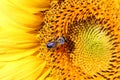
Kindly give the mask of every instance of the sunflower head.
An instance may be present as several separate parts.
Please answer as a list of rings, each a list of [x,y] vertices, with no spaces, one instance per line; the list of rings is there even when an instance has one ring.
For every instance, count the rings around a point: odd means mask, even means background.
[[[49,76],[59,80],[59,77],[61,80],[65,79],[80,80],[87,80],[91,79],[98,80],[106,80],[115,79],[119,78],[119,71],[120,71],[119,67],[120,67],[119,63],[120,47],[119,42],[120,44],[119,21],[119,14],[118,9],[115,5],[116,2],[113,0],[84,0],[65,0],[65,1],[57,3],[58,4],[52,4],[51,8],[46,12],[45,21],[45,25],[41,28],[39,33],[41,42],[40,43],[41,58],[45,59],[48,63],[47,66],[52,67],[52,70]],[[49,49],[46,48],[46,44],[50,42],[55,42],[55,46]],[[64,44],[57,45],[60,44],[57,42],[58,40],[61,36],[63,36],[65,40]]]

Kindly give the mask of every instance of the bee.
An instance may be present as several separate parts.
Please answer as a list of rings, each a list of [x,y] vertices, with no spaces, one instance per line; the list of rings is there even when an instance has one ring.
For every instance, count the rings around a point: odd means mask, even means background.
[[[57,41],[58,44],[64,44],[65,43],[65,39],[62,35],[62,37],[59,37]]]
[[[56,46],[56,42],[52,41],[54,42],[49,42],[47,43],[47,47],[48,49],[52,48]]]
[[[63,45],[65,42],[65,38],[62,36],[58,38],[58,39],[51,42],[48,42],[47,44],[47,48],[50,49],[56,47],[58,45]]]

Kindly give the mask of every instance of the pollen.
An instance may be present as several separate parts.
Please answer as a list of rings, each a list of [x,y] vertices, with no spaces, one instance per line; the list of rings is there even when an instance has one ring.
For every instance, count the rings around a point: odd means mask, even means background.
[[[51,73],[47,77],[51,77],[56,80],[119,80],[120,78],[120,33],[119,24],[120,26],[119,18],[120,18],[119,14],[119,10],[116,6],[115,8],[116,2],[113,0],[66,0],[56,3],[51,3],[51,8],[45,14],[45,19],[44,24],[40,30],[39,33],[41,58],[47,61],[47,66],[45,67],[51,67],[52,69]],[[50,49],[46,48],[47,43],[57,40],[55,41],[58,41],[56,46]]]

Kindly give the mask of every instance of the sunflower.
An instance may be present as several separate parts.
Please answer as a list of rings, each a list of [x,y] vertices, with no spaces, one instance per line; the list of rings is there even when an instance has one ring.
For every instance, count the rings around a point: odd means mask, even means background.
[[[1,48],[0,61],[0,80],[119,80],[120,78],[120,32],[119,34],[120,29],[119,25],[120,17],[120,9],[118,0],[61,0],[58,2],[55,0],[50,1],[48,0],[34,0],[30,1],[26,0],[0,0],[0,11],[1,9],[0,18],[0,35],[0,39],[1,43],[0,44]]]

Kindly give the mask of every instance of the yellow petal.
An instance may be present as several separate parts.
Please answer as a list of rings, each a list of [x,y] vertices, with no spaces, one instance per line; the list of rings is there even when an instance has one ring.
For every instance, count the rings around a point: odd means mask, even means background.
[[[50,6],[50,0],[30,0],[32,1],[28,0],[9,0],[10,2],[15,4],[19,7],[25,10],[25,11],[32,12],[32,13],[35,12],[42,11],[48,9]]]
[[[37,13],[39,12],[35,12],[31,13],[24,10],[16,6],[18,4],[14,5],[16,4],[11,4],[11,3],[7,1],[1,0],[0,3],[0,11],[1,9],[0,18],[1,16],[0,21],[0,26],[3,28],[7,28],[8,30],[8,25],[11,29],[11,27],[14,28],[19,29],[17,30],[21,29],[25,31],[31,31],[39,28],[41,26],[37,26],[40,25],[43,20],[42,21],[43,17],[42,15],[36,15],[33,13]],[[41,14],[40,12],[39,14]]]
[[[41,73],[43,70],[46,64],[47,63],[34,56],[31,56],[18,60],[10,62],[4,62],[0,64],[7,64],[2,68],[0,70],[0,79],[5,80],[27,80],[25,79],[30,80],[34,80],[40,77],[40,75],[43,75]]]
[[[0,80],[28,80],[43,79],[49,74],[50,70],[51,69],[46,70],[48,69],[44,70],[47,72],[42,71],[45,69],[46,63],[46,62],[42,60],[35,55],[33,57],[33,54],[37,53],[38,55],[39,51],[39,41],[36,36],[37,36],[37,32],[35,30],[40,28],[40,26],[43,21],[43,14],[39,11],[42,11],[47,10],[50,6],[50,1],[48,0],[0,0],[0,40]]]
[[[41,0],[36,1],[32,0],[30,1],[26,1],[20,0],[22,1],[14,0],[1,0],[0,3],[1,4],[0,7],[1,12],[0,15],[1,19],[0,17],[0,40],[1,44],[0,45],[1,49],[0,56],[1,57],[0,61],[6,61],[18,59],[22,57],[24,57],[32,54],[36,52],[39,48],[39,42],[36,37],[36,32],[34,30],[38,29],[41,27],[37,25],[40,25],[43,20],[42,20],[44,16],[40,15],[36,15],[33,13],[39,13],[37,12],[42,8],[49,8],[49,2],[51,2],[47,0],[39,1]],[[30,8],[39,9],[38,11],[33,11],[29,12],[28,13],[28,9],[34,10]],[[17,6],[20,4],[22,4],[21,6]],[[25,6],[29,7],[27,8],[26,10]],[[31,32],[32,32],[33,30],[33,33],[28,33]],[[9,58],[7,57],[9,54]],[[44,7],[43,5],[44,3]],[[37,6],[38,5],[40,6]]]
[[[49,69],[43,74],[42,75],[38,80],[45,80],[45,79],[50,72],[51,70],[51,68]],[[52,78],[51,77],[51,79],[52,79]]]

